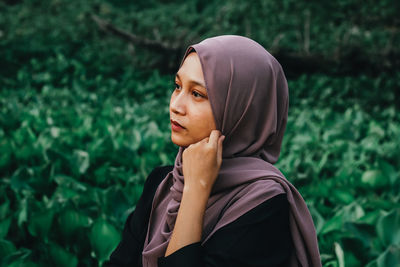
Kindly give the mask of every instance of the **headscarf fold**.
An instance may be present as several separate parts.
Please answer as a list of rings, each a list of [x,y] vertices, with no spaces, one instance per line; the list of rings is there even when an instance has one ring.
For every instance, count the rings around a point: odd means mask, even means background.
[[[286,193],[290,206],[289,223],[295,251],[292,255],[291,266],[321,266],[315,227],[306,204],[298,191],[273,164],[278,160],[287,120],[289,99],[287,82],[281,66],[274,57],[255,41],[245,37],[233,35],[224,35],[206,39],[198,44],[189,46],[182,60],[181,65],[190,52],[196,52],[201,62],[206,88],[217,128],[226,136],[223,145],[223,158],[219,173],[213,187],[205,210],[201,243],[202,245],[218,230],[267,200],[279,194]],[[157,267],[157,258],[164,256],[173,231],[183,192],[184,180],[182,168],[182,154],[185,148],[179,147],[173,170],[165,177],[158,187],[154,197],[142,257],[143,267]]]

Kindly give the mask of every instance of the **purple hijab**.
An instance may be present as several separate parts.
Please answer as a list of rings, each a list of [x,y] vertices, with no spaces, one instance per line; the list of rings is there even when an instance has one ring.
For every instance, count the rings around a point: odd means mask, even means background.
[[[189,53],[195,51],[200,58],[208,95],[217,128],[226,136],[223,145],[223,159],[219,173],[210,195],[204,217],[203,230],[201,243],[202,245],[218,230],[265,201],[279,194],[286,193],[290,208],[290,227],[295,249],[291,261],[291,266],[321,266],[316,233],[312,219],[304,200],[296,189],[273,164],[278,160],[282,141],[287,122],[288,106],[288,88],[286,78],[280,65],[274,57],[256,42],[246,37],[231,35],[225,35],[206,39],[199,43],[188,47],[181,64]],[[157,258],[164,255],[173,231],[181,200],[184,183],[182,168],[182,155],[184,148],[180,147],[175,160],[174,168],[159,185],[154,197],[142,257],[144,267],[157,266]]]

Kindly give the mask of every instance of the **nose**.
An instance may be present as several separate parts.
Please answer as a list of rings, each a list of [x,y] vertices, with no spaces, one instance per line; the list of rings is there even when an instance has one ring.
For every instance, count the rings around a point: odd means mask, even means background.
[[[186,112],[186,105],[185,94],[182,92],[178,92],[180,93],[174,93],[171,95],[170,104],[170,110],[175,113],[178,114],[184,115]]]

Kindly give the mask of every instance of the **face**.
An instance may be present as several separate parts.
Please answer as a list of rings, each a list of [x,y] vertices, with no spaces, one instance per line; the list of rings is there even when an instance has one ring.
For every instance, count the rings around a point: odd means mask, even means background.
[[[212,130],[216,129],[215,123],[210,103],[208,97],[200,61],[196,53],[192,52],[185,59],[175,78],[175,89],[171,95],[170,104],[171,134],[171,140],[175,145],[186,147],[203,139],[209,136]]]

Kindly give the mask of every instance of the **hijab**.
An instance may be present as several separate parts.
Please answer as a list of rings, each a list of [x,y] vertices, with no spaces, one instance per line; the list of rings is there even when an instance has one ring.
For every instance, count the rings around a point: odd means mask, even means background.
[[[321,266],[315,227],[308,209],[302,197],[296,189],[273,164],[278,160],[282,141],[287,121],[289,99],[287,82],[281,66],[275,58],[258,43],[246,37],[233,35],[224,35],[206,39],[199,43],[188,47],[180,66],[190,52],[196,52],[201,62],[207,92],[217,129],[225,136],[223,147],[223,158],[219,173],[213,187],[205,210],[201,243],[202,246],[215,232],[265,201],[279,194],[285,193],[290,205],[289,223],[295,251],[291,259],[291,266]],[[182,154],[185,148],[180,147],[176,156],[173,170],[169,172],[157,188],[153,201],[142,257],[143,266],[148,267],[157,266],[157,258],[164,256],[173,231],[183,192],[184,180],[182,168]]]

